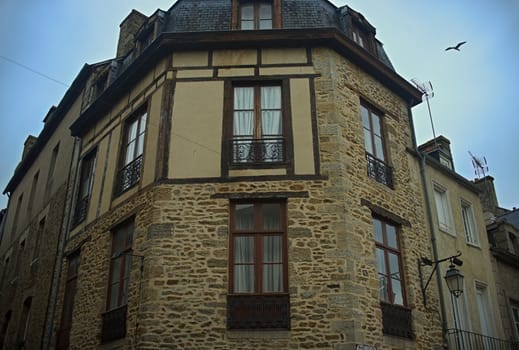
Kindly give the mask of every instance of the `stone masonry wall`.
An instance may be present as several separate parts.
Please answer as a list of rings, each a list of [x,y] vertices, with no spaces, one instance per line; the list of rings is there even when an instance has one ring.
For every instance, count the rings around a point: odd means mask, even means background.
[[[316,103],[321,169],[324,178],[201,183],[180,184],[164,183],[145,188],[127,201],[92,223],[69,241],[67,251],[81,247],[81,260],[71,336],[73,348],[117,349],[121,348],[160,349],[318,349],[353,350],[357,344],[367,344],[380,349],[439,349],[442,341],[434,282],[428,289],[429,306],[425,308],[421,299],[416,260],[421,256],[430,255],[429,235],[426,229],[420,179],[416,160],[405,150],[412,145],[406,103],[332,50],[313,48],[313,63],[320,76],[315,79]],[[287,193],[289,291],[290,297],[291,331],[228,331],[226,325],[228,280],[229,212],[228,193],[239,194]],[[415,340],[407,340],[383,335],[371,211],[361,200],[367,201],[410,223],[400,227],[407,305],[412,310]],[[100,345],[101,315],[105,310],[110,249],[110,228],[131,216],[135,217],[133,253],[144,256],[144,269],[141,277],[138,257],[133,260],[128,304],[127,337],[121,341]],[[387,148],[395,179],[395,191],[367,177],[363,135],[359,109],[359,95],[385,112]]]
[[[25,344],[25,349],[40,349],[45,323],[54,268],[56,250],[61,230],[63,210],[65,203],[66,184],[63,184],[48,201],[48,206],[40,215],[36,215],[27,227],[25,232],[19,237],[25,237],[25,247],[22,252],[19,248],[20,244],[19,238],[15,243],[16,245],[11,256],[10,271],[0,290],[0,313],[2,320],[7,311],[12,309],[12,315],[5,343],[4,349],[17,349],[17,342],[24,301],[29,297],[33,297],[30,312],[30,322],[27,340]],[[40,244],[36,247],[36,237],[43,214],[45,218],[45,226],[40,239]],[[34,259],[36,249],[38,260]],[[18,270],[14,264],[18,265]]]

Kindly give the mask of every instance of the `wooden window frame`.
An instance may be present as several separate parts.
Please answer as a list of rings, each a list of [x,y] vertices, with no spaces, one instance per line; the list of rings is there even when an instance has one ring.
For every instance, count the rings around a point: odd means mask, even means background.
[[[123,290],[129,287],[130,271],[126,269],[127,265],[131,267],[132,259],[132,253],[133,237],[135,229],[133,220],[129,220],[115,227],[111,233],[111,238],[112,242],[111,246],[110,263],[110,268],[107,293],[107,299],[106,310],[110,311],[121,307],[127,305],[128,299],[127,301],[128,294],[125,299],[124,296]],[[114,264],[117,259],[121,259],[119,278],[117,279],[118,287],[114,292],[112,280],[114,272]],[[117,239],[117,235],[121,235],[125,236],[121,247],[116,246]],[[110,305],[113,294],[116,293],[117,301],[114,307]]]
[[[479,238],[475,218],[473,205],[466,200],[462,199],[460,201],[460,205],[462,220],[464,228],[465,237],[467,244],[479,246]]]
[[[288,291],[287,232],[286,201],[278,200],[245,200],[231,202],[230,213],[229,266],[229,292],[227,296],[227,328],[231,330],[238,329],[290,329],[290,297]],[[263,264],[263,238],[269,236],[278,236],[282,234],[282,281],[283,285],[280,291],[270,292],[263,292]],[[252,291],[240,292],[235,292],[234,286],[235,254],[235,237],[250,237],[254,239],[253,264],[254,285]],[[239,230],[235,229],[236,206],[242,204],[253,204],[253,228],[249,230]],[[264,230],[262,226],[263,217],[262,209],[265,204],[279,204],[280,227],[276,229]]]
[[[69,348],[70,342],[70,332],[72,324],[72,319],[75,297],[77,290],[77,282],[79,274],[80,262],[80,251],[77,251],[67,257],[68,265],[67,275],[65,285],[65,290],[63,298],[63,304],[60,325],[56,337],[56,349],[58,350],[62,349],[64,350]]]
[[[122,136],[120,142],[120,147],[118,167],[115,181],[114,192],[114,196],[120,195],[139,183],[142,177],[143,165],[143,161],[147,136],[148,112],[148,108],[146,104],[136,110],[131,116],[124,121]],[[137,121],[137,129],[135,139],[129,140],[131,126]],[[129,145],[133,142],[135,142],[133,153],[130,161],[126,164],[126,160],[129,150]],[[142,154],[137,154],[140,144],[140,137],[142,134]]]
[[[254,295],[277,294],[287,294],[288,292],[287,236],[286,201],[266,200],[246,200],[244,201],[235,201],[231,202],[230,219],[230,228],[229,259],[230,263],[229,282],[229,295]],[[263,245],[261,241],[264,236],[278,236],[282,235],[283,283],[283,290],[280,292],[262,292],[263,269],[262,262]],[[250,293],[242,293],[234,291],[234,237],[249,237],[254,236],[254,292]],[[235,222],[236,206],[241,204],[253,204],[254,229],[250,230],[235,230]],[[277,230],[262,230],[262,223],[263,216],[261,210],[264,204],[280,204],[280,228]]]
[[[385,122],[384,113],[373,107],[369,104],[363,101],[359,104],[368,111],[368,116],[370,129],[368,130],[370,135],[370,141],[373,148],[373,152],[368,152],[365,145],[366,152],[370,153],[374,157],[379,160],[389,165],[389,155],[387,151],[387,136],[385,130],[386,129]],[[373,116],[375,116],[379,119],[380,125],[380,134],[382,146],[382,150],[383,154],[382,157],[377,153],[375,145],[375,141],[376,137],[374,131]],[[365,130],[364,124],[362,122],[363,130]],[[361,122],[362,120],[362,110],[361,112]]]
[[[77,195],[75,203],[73,222],[73,226],[77,225],[86,219],[87,214],[89,206],[89,201],[92,193],[92,189],[94,180],[95,169],[97,158],[97,149],[94,149],[86,154],[82,159],[81,163],[81,167],[78,186],[77,191]],[[88,181],[86,193],[82,194],[83,184]]]
[[[390,304],[403,306],[407,306],[407,301],[405,283],[405,278],[404,274],[402,253],[400,235],[400,229],[399,225],[393,223],[384,218],[377,216],[373,216],[373,221],[377,220],[381,223],[382,229],[382,236],[383,240],[382,242],[375,240],[375,244],[376,248],[381,249],[384,253],[384,261],[386,269],[384,276],[388,277],[388,294],[390,298],[390,301],[380,300],[383,302]],[[400,277],[400,281],[402,292],[402,304],[395,304],[391,297],[393,294],[392,278],[390,270],[389,257],[388,252],[398,256],[398,265]],[[393,247],[388,244],[387,231],[387,225],[394,227],[396,234],[396,238],[397,248]],[[377,270],[377,275],[381,274]]]
[[[261,1],[243,0],[232,0],[232,16],[231,23],[233,30],[241,30],[241,5],[249,3],[258,4],[258,6],[254,6],[259,8],[259,4],[263,3],[267,3],[271,4],[272,10],[272,29],[279,29],[282,27],[281,4],[281,0],[265,0]],[[259,20],[259,16],[255,15],[254,17],[255,23]],[[255,29],[253,30],[258,30],[259,27],[255,25]],[[269,28],[264,30],[270,30]]]
[[[258,169],[287,168],[288,173],[293,173],[292,165],[293,146],[292,139],[289,92],[289,82],[287,78],[282,80],[227,81],[225,85],[224,110],[224,143],[222,151],[223,155],[222,160],[222,173],[227,174],[229,169],[245,169],[253,168]],[[261,109],[260,94],[256,93],[264,86],[279,86],[281,90],[281,108],[282,130],[282,156],[280,160],[271,161],[265,160],[256,160],[239,162],[234,160],[233,153],[233,140],[235,140],[233,131],[234,119],[234,89],[238,87],[255,87],[254,130],[254,141],[258,142],[262,140],[266,140],[269,138],[262,138],[260,129]]]

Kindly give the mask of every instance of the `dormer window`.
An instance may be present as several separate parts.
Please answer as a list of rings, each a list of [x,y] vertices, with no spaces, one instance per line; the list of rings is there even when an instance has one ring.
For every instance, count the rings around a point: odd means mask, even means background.
[[[368,40],[366,34],[363,32],[358,28],[354,26],[352,30],[352,35],[353,39],[357,44],[363,48],[367,49]]]
[[[281,9],[280,0],[265,0],[261,1],[239,0],[233,0],[233,28],[241,30],[266,30],[281,27]]]
[[[267,2],[246,2],[241,4],[240,5],[240,28],[243,30],[272,29],[272,4]]]

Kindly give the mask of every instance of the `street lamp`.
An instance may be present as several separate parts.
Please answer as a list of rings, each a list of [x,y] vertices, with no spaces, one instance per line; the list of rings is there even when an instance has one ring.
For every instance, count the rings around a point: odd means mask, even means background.
[[[454,265],[461,266],[464,262],[458,258],[462,254],[458,250],[457,254],[446,258],[433,261],[427,258],[423,257],[418,260],[418,267],[419,271],[420,285],[422,293],[424,305],[427,305],[426,290],[430,283],[433,275],[437,268],[440,263],[449,260],[450,262],[449,270],[447,270],[445,277],[449,290],[451,294],[457,297],[462,293],[463,289],[463,276],[460,272]],[[433,266],[433,269],[427,280],[424,285],[422,266]]]
[[[451,264],[444,277],[450,292],[453,296],[458,297],[463,293],[463,283],[464,277],[451,261]]]

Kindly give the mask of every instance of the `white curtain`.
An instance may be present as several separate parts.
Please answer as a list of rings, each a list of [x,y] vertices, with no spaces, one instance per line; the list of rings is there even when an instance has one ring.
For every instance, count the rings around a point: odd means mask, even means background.
[[[234,292],[246,293],[247,292],[254,292],[254,241],[253,237],[235,237],[234,242],[235,242],[234,251]]]
[[[282,134],[281,98],[281,90],[279,86],[273,86],[269,87],[261,87],[261,113],[262,137],[265,141],[264,145],[265,149],[264,153],[264,161],[281,161],[283,158],[282,149],[279,144],[280,141],[271,141],[270,143],[265,139],[274,138],[279,138]]]
[[[254,89],[251,87],[236,87],[234,90],[234,103],[233,138],[238,140],[233,153],[233,161],[237,162],[247,162],[251,151],[250,147],[253,136],[254,124]]]
[[[263,292],[283,292],[283,276],[282,243],[282,236],[265,236],[263,239]]]
[[[281,91],[279,86],[274,86],[270,87],[261,87],[261,99],[262,121],[262,135],[267,136],[278,136],[282,135],[281,110]]]

